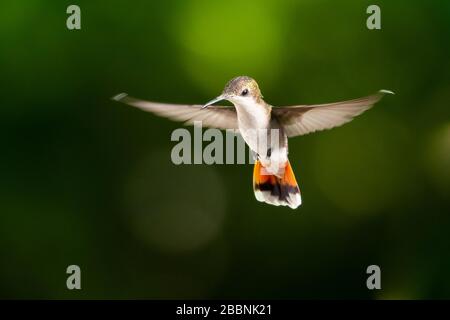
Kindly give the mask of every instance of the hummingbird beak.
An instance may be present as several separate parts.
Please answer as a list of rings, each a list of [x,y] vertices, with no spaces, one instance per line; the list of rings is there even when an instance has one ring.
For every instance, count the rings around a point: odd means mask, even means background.
[[[204,109],[211,105],[215,104],[215,103],[225,99],[227,98],[223,95],[221,95],[203,105],[202,109]]]

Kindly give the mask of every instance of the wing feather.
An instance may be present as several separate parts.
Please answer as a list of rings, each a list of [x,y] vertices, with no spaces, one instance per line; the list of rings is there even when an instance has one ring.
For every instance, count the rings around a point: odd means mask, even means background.
[[[234,107],[224,106],[213,106],[203,109],[201,105],[191,105],[171,104],[151,102],[135,98],[123,93],[112,98],[112,99],[138,108],[175,121],[183,122],[187,125],[191,125],[196,121],[202,121],[202,126],[223,129],[238,129],[237,116]]]
[[[333,103],[314,105],[302,105],[273,108],[271,113],[278,119],[289,137],[308,134],[317,131],[328,129],[342,125],[350,121],[354,118],[370,108],[382,98],[386,93],[393,94],[391,91],[381,90],[375,94],[365,97],[357,99]]]

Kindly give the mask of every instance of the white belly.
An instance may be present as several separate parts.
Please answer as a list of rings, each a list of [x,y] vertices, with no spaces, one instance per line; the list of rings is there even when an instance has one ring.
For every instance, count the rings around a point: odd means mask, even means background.
[[[258,141],[262,141],[270,128],[270,112],[263,107],[255,103],[248,103],[246,100],[245,103],[239,103],[235,105],[237,111],[238,123],[240,132],[244,140],[250,148],[253,151],[259,154],[266,154],[263,152],[268,150],[266,145],[265,147],[262,143],[258,144]]]
[[[271,120],[270,113],[270,109],[264,107],[255,103],[243,103],[237,104],[235,103],[238,119],[239,130],[244,140],[251,150],[257,153],[260,161],[269,173],[279,175],[281,170],[283,169],[287,161],[287,138],[284,132]]]

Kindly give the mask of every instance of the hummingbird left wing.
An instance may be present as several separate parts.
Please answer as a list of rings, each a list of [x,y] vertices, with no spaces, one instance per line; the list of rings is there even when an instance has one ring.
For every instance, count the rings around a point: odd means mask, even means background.
[[[236,111],[234,107],[222,106],[212,106],[202,109],[202,105],[189,105],[171,104],[151,102],[131,97],[124,93],[114,96],[112,99],[141,109],[145,111],[151,112],[159,116],[165,117],[175,121],[179,121],[183,122],[187,125],[191,125],[197,121],[202,121],[202,126],[221,129],[238,129],[237,116]]]
[[[342,125],[352,120],[352,119],[370,108],[383,97],[386,93],[393,94],[393,92],[385,90],[381,90],[375,94],[361,98],[352,100],[333,103],[316,105],[303,105],[284,107],[272,108],[272,113],[280,122],[288,137],[303,135],[317,131],[328,129]]]

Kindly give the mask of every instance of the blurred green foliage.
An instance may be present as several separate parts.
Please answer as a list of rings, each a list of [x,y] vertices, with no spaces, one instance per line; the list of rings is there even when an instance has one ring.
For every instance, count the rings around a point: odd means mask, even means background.
[[[364,298],[387,299],[450,298],[450,197],[450,1],[377,1],[382,13],[382,30],[366,29],[366,8],[372,1],[290,0],[268,1],[75,1],[81,8],[82,30],[69,32],[66,27],[66,9],[73,1],[3,1],[0,5],[0,70],[2,79],[0,185],[0,298]],[[252,193],[252,165],[216,165],[176,166],[170,163],[171,132],[180,125],[111,101],[109,97],[123,91],[148,100],[181,103],[203,103],[216,96],[231,77],[244,74],[256,78],[267,101],[275,105],[321,103],[362,96],[383,88],[397,92],[354,121],[340,128],[290,140],[290,157],[302,191],[304,204],[296,211],[257,203]],[[382,269],[382,290],[374,292],[366,289],[366,266],[377,263]],[[65,286],[67,265],[78,264],[82,271],[82,291],[68,291]]]

